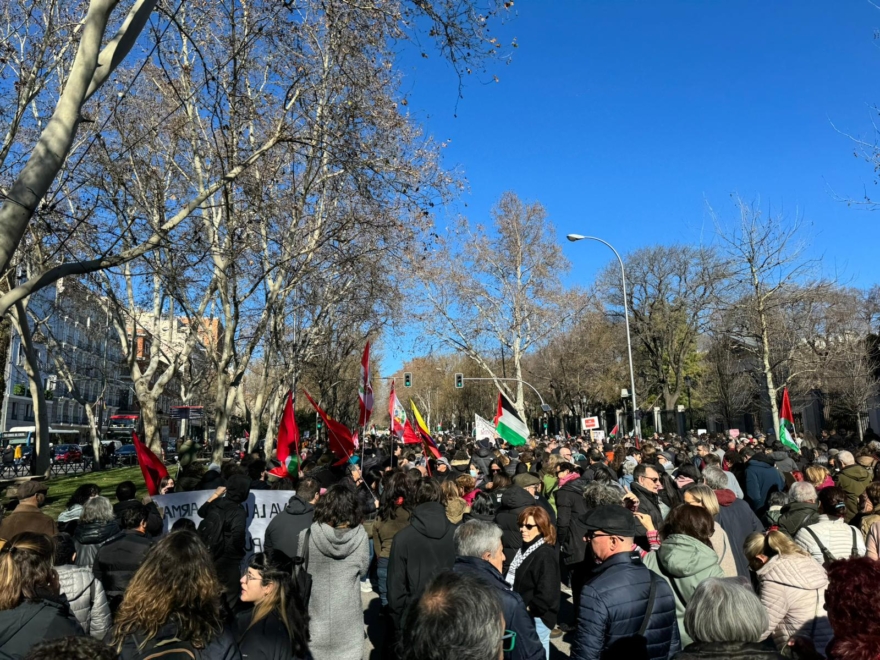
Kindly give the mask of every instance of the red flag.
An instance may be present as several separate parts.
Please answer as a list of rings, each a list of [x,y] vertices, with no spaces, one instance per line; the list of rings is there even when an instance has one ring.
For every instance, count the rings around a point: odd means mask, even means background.
[[[395,384],[392,379],[390,398],[389,396],[389,415],[391,422],[391,431],[392,435],[399,436],[404,433],[404,427],[407,422],[407,418],[405,410],[401,404],[395,392]],[[412,431],[410,426],[410,433]]]
[[[169,476],[167,469],[161,460],[141,441],[136,433],[132,433],[132,437],[136,452],[137,457],[149,495],[154,496],[159,494],[159,483],[162,478]]]
[[[370,343],[367,342],[363,353],[361,365],[361,377],[359,385],[359,403],[360,411],[359,415],[358,426],[362,428],[366,426],[370,418],[373,406],[373,393],[370,376],[370,364],[369,359]]]
[[[277,458],[282,465],[286,465],[288,459],[291,453],[291,447],[297,456],[299,455],[299,445],[300,435],[296,422],[293,407],[292,392],[290,389],[287,394],[287,398],[280,422],[279,427],[276,446]]]
[[[422,440],[420,436],[415,432],[410,423],[407,419],[404,424],[402,435],[404,444],[421,444]]]
[[[339,463],[344,463],[348,461],[354,453],[354,446],[351,433],[344,425],[330,418],[315,402],[304,388],[303,392],[311,404],[322,419],[326,427],[331,451],[340,458]]]

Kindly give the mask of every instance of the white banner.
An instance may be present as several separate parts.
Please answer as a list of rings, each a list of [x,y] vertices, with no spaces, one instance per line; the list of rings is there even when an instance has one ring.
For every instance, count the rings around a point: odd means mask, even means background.
[[[592,417],[586,417],[582,418],[582,428],[585,430],[591,430],[599,428],[599,419],[596,415]]]
[[[250,492],[248,499],[241,506],[247,511],[246,557],[261,551],[266,529],[271,519],[281,512],[295,492],[287,491],[256,490]],[[198,526],[202,519],[198,515],[198,509],[206,502],[213,492],[211,489],[156,496],[152,498],[158,507],[163,510],[163,530],[166,534],[175,522],[181,518],[188,518]]]
[[[476,440],[480,440],[484,438],[488,438],[493,441],[497,435],[494,425],[489,421],[475,414],[475,436]]]
[[[596,429],[592,429],[590,433],[592,441],[599,442],[604,442],[605,438],[605,434],[604,430]]]

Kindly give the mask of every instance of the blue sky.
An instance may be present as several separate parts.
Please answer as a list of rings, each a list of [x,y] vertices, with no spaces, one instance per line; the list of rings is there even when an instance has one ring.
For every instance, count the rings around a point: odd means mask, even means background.
[[[809,0],[714,2],[607,0],[519,0],[515,5],[516,15],[501,29],[502,41],[518,40],[510,65],[494,64],[488,74],[466,78],[463,99],[457,99],[457,81],[450,67],[434,55],[427,61],[408,51],[400,57],[411,111],[436,138],[450,140],[445,165],[462,169],[470,189],[449,212],[485,222],[492,204],[507,189],[544,204],[560,232],[592,233],[612,242],[622,253],[649,244],[710,239],[713,229],[706,204],[732,218],[731,192],[791,214],[799,211],[811,225],[812,250],[827,271],[841,273],[853,285],[866,286],[880,280],[876,266],[880,213],[847,206],[834,196],[860,198],[864,187],[874,188],[871,165],[853,156],[854,144],[838,130],[873,140],[873,105],[880,102],[880,40],[874,41],[874,28],[880,28],[880,11],[865,0],[826,2]],[[596,243],[566,244],[565,251],[576,267],[571,280],[587,285],[612,255]]]

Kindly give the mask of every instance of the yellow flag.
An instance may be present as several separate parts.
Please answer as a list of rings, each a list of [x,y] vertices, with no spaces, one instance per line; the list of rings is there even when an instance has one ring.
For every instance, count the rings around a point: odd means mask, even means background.
[[[430,431],[425,423],[414,402],[411,399],[411,405],[417,424],[422,431],[430,436]]]

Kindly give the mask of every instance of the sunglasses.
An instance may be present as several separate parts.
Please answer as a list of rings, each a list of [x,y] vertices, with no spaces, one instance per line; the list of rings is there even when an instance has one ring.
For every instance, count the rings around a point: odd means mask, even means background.
[[[521,529],[524,528],[530,530],[537,528],[539,526],[536,524],[532,524],[524,523],[519,526]]]
[[[509,630],[505,630],[505,633],[502,638],[502,649],[505,653],[509,653],[514,650],[517,633],[513,631]]]
[[[606,537],[610,538],[616,536],[614,535],[607,534],[591,533],[593,534],[589,534],[585,537],[590,541],[591,541],[596,538]]]
[[[651,482],[655,483],[659,483],[661,481],[659,477],[655,477],[653,478],[645,476],[641,478],[651,481]]]

